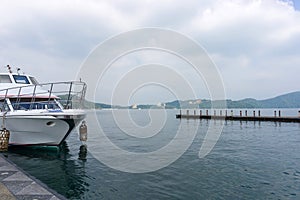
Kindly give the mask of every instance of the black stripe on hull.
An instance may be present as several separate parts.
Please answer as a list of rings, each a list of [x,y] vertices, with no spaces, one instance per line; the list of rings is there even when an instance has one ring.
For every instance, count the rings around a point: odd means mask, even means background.
[[[67,122],[68,126],[69,124],[69,129],[64,137],[59,144],[59,146],[64,142],[74,128],[75,127],[75,123],[74,119],[60,119],[62,120],[66,122]]]

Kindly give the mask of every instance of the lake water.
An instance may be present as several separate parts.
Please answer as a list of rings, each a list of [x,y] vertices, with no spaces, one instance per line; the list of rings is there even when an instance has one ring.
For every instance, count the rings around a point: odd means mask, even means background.
[[[175,138],[179,126],[186,137],[191,137],[190,132],[197,131],[192,143],[179,158],[169,165],[155,171],[144,173],[130,173],[117,170],[110,167],[100,159],[96,159],[93,146],[87,143],[88,152],[86,152],[78,139],[78,135],[75,131],[60,149],[54,147],[16,148],[9,148],[8,158],[30,174],[45,183],[51,188],[69,199],[300,199],[300,124],[296,123],[252,122],[227,121],[216,144],[210,153],[203,158],[199,158],[199,151],[209,126],[220,126],[221,121],[175,119],[176,110],[167,110],[164,126],[155,136],[144,138],[137,138],[125,134],[114,121],[111,111],[107,110],[96,111],[104,133],[115,144],[126,151],[138,153],[152,152],[167,145]],[[138,126],[143,127],[151,122],[148,110],[136,110],[130,112],[132,119]],[[89,141],[98,132],[97,127],[88,122]],[[101,152],[106,158],[117,159],[111,149],[105,149]],[[294,116],[298,115],[298,110],[282,110],[282,115]],[[263,110],[262,113],[268,113],[272,116],[273,110]],[[135,132],[131,125],[125,130]],[[186,142],[185,137],[180,137],[178,141]],[[173,153],[179,153],[174,150],[169,152],[170,157]],[[119,165],[126,169],[126,162]],[[122,118],[122,111],[118,111]],[[139,133],[133,133],[143,135],[143,131]],[[93,114],[89,112],[89,117]],[[127,123],[125,119],[123,125]]]

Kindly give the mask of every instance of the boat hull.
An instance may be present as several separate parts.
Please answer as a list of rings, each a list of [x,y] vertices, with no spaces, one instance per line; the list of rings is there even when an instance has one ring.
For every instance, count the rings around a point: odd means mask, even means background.
[[[34,113],[30,115],[24,115],[27,113],[14,113],[5,117],[5,128],[10,131],[9,145],[38,145],[57,146],[61,144],[68,136],[71,132],[85,117],[85,113],[77,111],[75,112],[68,110],[68,112],[56,113]],[[2,123],[3,119],[4,118],[0,118]]]

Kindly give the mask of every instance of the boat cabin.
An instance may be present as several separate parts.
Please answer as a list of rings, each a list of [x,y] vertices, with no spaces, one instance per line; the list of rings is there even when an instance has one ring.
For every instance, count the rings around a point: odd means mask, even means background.
[[[32,76],[18,73],[20,69],[17,70],[17,73],[13,73],[9,65],[7,65],[8,71],[7,73],[0,73],[0,112],[17,111],[41,110],[45,110],[48,112],[59,112],[63,110],[77,108],[75,107],[81,108],[86,89],[86,84],[80,81],[45,83],[41,84]]]
[[[39,86],[37,80],[33,76],[25,75],[21,75],[17,73],[0,73],[0,111],[7,111],[26,110],[49,109],[61,109],[62,107],[56,99],[59,98],[51,94],[49,90],[46,90]]]
[[[24,85],[37,85],[38,83],[36,79],[32,76],[22,75],[15,73],[0,73],[0,88],[7,87],[9,85],[13,86],[17,86],[21,84]]]

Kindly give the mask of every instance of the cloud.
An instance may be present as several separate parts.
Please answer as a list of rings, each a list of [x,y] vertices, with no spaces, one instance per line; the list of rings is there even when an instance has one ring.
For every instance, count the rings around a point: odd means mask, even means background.
[[[299,90],[296,83],[299,70],[296,66],[300,64],[298,59],[300,51],[299,45],[300,31],[300,25],[298,22],[300,18],[300,13],[292,8],[290,3],[268,0],[270,1],[219,1],[209,7],[192,20],[190,25],[192,34],[208,51],[220,69],[223,76],[228,96],[232,98],[240,98],[249,97],[263,98],[267,96],[273,96],[290,91]]]
[[[172,29],[193,38],[206,49],[221,71],[225,84],[227,96],[234,99],[248,97],[262,98],[298,89],[297,77],[300,72],[300,62],[298,58],[300,53],[300,14],[296,1],[282,0],[220,0],[212,1],[204,0],[170,1],[131,1],[119,0],[115,1],[77,0],[44,0],[40,1],[2,0],[0,10],[1,14],[0,25],[0,61],[3,66],[7,64],[24,66],[24,71],[32,73],[43,81],[71,79],[75,76],[77,70],[88,55],[97,45],[106,39],[121,32],[144,27],[158,27]]]

